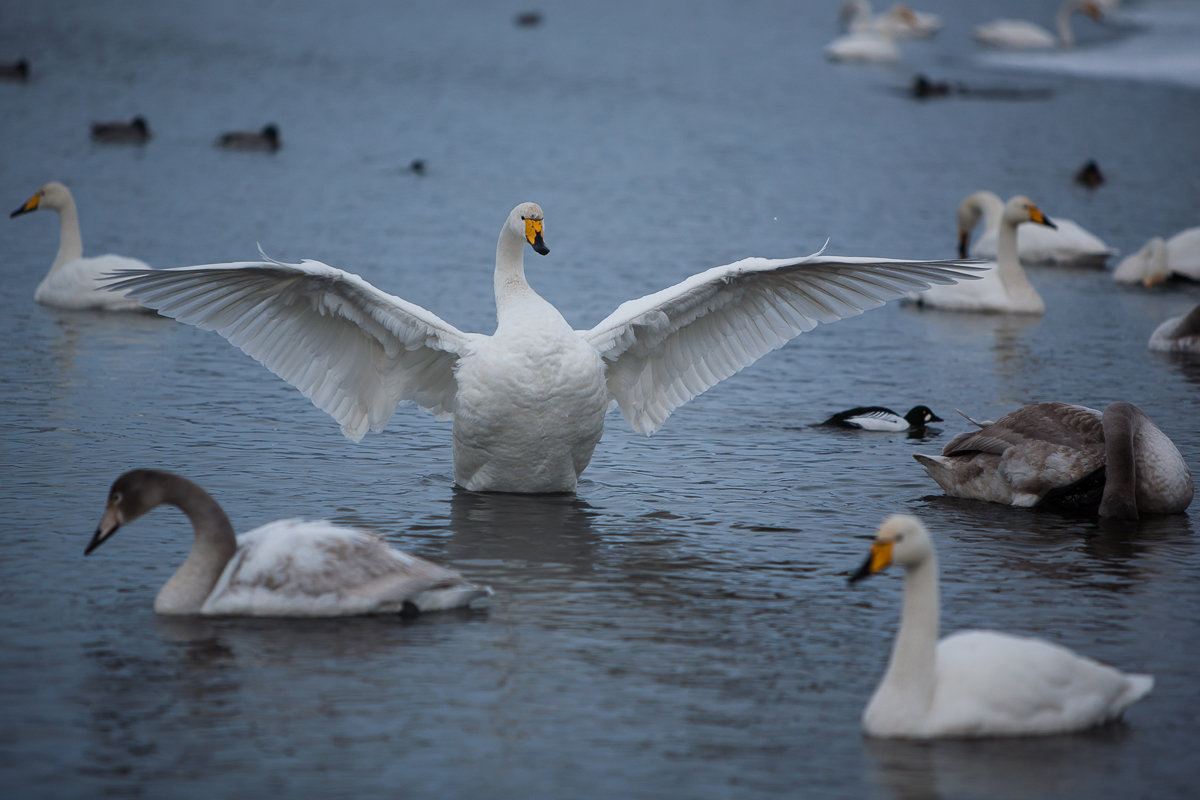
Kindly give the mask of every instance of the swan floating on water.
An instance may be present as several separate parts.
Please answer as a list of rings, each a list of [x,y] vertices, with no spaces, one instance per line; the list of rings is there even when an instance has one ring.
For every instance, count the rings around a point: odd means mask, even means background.
[[[139,302],[126,296],[124,291],[114,291],[103,288],[101,278],[115,271],[126,269],[150,269],[149,265],[139,260],[111,254],[88,258],[82,257],[82,243],[77,209],[72,194],[66,186],[57,182],[50,182],[41,187],[28,201],[11,213],[10,218],[45,208],[56,211],[60,218],[60,246],[49,271],[35,291],[35,300],[44,305],[71,310],[148,311]]]
[[[1053,228],[1055,224],[1030,200],[1023,196],[1015,196],[1005,204],[999,222],[996,260],[977,282],[937,286],[909,297],[918,306],[946,310],[974,312],[1043,314],[1045,309],[1044,302],[1028,279],[1017,258],[1017,226],[1028,221]]]
[[[1198,304],[1187,314],[1167,319],[1154,331],[1149,341],[1149,349],[1153,351],[1195,354],[1200,354],[1200,304]]]
[[[1173,279],[1179,279],[1200,282],[1200,227],[1192,227],[1179,232],[1165,240],[1161,237],[1153,237],[1138,251],[1122,260],[1114,270],[1113,279],[1119,283],[1134,284],[1140,283],[1147,287],[1152,287]]]
[[[854,408],[832,415],[820,425],[875,431],[897,432],[923,430],[928,423],[944,421],[925,405],[917,405],[903,415],[884,407],[875,406]]]
[[[1075,39],[1070,22],[1070,15],[1077,11],[1096,21],[1102,19],[1103,13],[1099,4],[1090,0],[1070,0],[1061,5],[1056,15],[1057,38],[1052,32],[1034,22],[1014,19],[1000,19],[974,27],[974,38],[980,43],[991,47],[1009,49],[1050,49],[1060,46],[1067,49],[1074,45]]]
[[[1017,229],[1017,255],[1020,262],[1026,265],[1054,264],[1102,267],[1109,256],[1115,253],[1102,240],[1073,221],[1055,216],[1055,227],[1026,225]],[[993,260],[997,257],[1000,222],[1004,213],[1004,202],[993,192],[982,190],[970,194],[961,201],[956,211],[956,218],[960,258],[974,257]],[[973,247],[969,241],[981,218],[983,222],[983,232]]]
[[[978,423],[980,429],[958,435],[945,446],[941,455],[913,454],[948,495],[1011,505],[1093,513],[1106,518],[1137,519],[1139,515],[1181,513],[1187,509],[1195,491],[1189,467],[1173,443],[1137,406],[1124,402],[1113,403],[1103,412],[1077,405],[1052,402],[1024,406],[994,422]]]
[[[829,60],[842,63],[891,64],[900,60],[901,54],[893,33],[887,29],[846,33],[825,45],[824,52]]]
[[[868,0],[847,0],[840,9],[839,16],[849,33],[878,33],[885,30],[897,38],[925,38],[935,35],[942,27],[941,18],[935,14],[917,11],[903,3],[896,3],[886,11],[876,15]]]
[[[1050,735],[1086,729],[1117,719],[1128,707],[1149,694],[1155,682],[1150,675],[1128,674],[1043,639],[984,630],[964,630],[939,639],[939,571],[935,548],[927,529],[915,516],[893,515],[880,526],[865,564],[849,578],[853,583],[895,564],[905,568],[903,605],[900,624],[885,673],[862,715],[864,733],[877,737],[918,739]]]
[[[926,262],[821,256],[773,260],[753,258],[710,269],[663,290],[623,304],[591,330],[574,331],[556,308],[531,289],[524,272],[524,246],[545,256],[542,209],[531,202],[514,207],[500,231],[493,278],[498,324],[493,336],[463,332],[421,307],[380,291],[359,277],[319,262],[250,262],[147,271],[123,271],[115,284],[166,316],[217,332],[293,385],[339,422],[345,435],[357,442],[368,430],[381,431],[399,402],[407,400],[452,422],[455,481],[467,490],[541,493],[572,492],[602,434],[605,414],[615,399],[628,423],[641,434],[653,434],[677,407],[819,323],[849,317],[918,288],[971,276],[972,268],[957,262]]]
[[[124,473],[112,485],[102,519],[84,554],[89,555],[122,527],[162,504],[177,506],[193,524],[195,539],[189,556],[158,593],[153,608],[159,614],[328,617],[373,614],[411,614],[460,607],[491,594],[490,588],[471,585],[459,573],[395,549],[376,534],[323,521],[277,520],[236,537],[230,521],[218,503],[198,485],[184,477],[156,470],[138,469]]]

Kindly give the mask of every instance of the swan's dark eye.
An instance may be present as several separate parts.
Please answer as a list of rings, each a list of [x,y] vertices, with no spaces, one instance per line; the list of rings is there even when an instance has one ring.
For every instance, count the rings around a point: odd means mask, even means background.
[[[122,494],[119,492],[113,492],[110,497],[110,503],[119,504],[122,502]]]

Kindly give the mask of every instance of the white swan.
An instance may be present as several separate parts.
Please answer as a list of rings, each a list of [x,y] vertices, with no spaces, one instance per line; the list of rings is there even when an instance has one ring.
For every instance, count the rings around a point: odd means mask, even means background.
[[[1006,203],[1000,219],[996,260],[978,281],[948,286],[935,286],[911,298],[919,306],[956,311],[1041,314],[1045,308],[1043,300],[1028,280],[1018,260],[1016,252],[1017,226],[1028,221],[1053,228],[1055,224],[1048,218],[1027,197],[1015,196]]]
[[[1118,282],[1128,284],[1140,283],[1148,287],[1159,285],[1173,278],[1180,278],[1193,281],[1200,281],[1200,227],[1193,227],[1179,232],[1166,240],[1154,236],[1138,251],[1122,260],[1114,271],[1113,279]]]
[[[901,54],[898,46],[895,41],[895,34],[888,28],[882,28],[848,33],[838,37],[825,46],[824,53],[829,60],[843,63],[888,64],[899,61]]]
[[[1077,10],[1094,20],[1102,19],[1102,10],[1099,4],[1090,0],[1070,0],[1061,5],[1056,15],[1057,39],[1052,32],[1035,23],[1024,20],[1002,19],[976,26],[973,31],[975,39],[982,44],[993,47],[1011,49],[1051,49],[1060,45],[1065,48],[1073,47],[1075,40],[1070,23],[1070,15]]]
[[[89,309],[115,311],[146,311],[144,307],[121,291],[115,292],[103,289],[99,278],[119,269],[149,269],[149,265],[139,260],[113,255],[83,258],[81,237],[77,209],[71,192],[62,183],[50,182],[41,187],[29,200],[11,214],[10,219],[43,208],[48,208],[58,212],[60,219],[60,243],[58,252],[50,269],[35,291],[35,300],[45,305],[59,308],[82,310]]]
[[[489,588],[472,585],[456,572],[392,548],[378,535],[321,521],[276,520],[237,537],[219,504],[197,484],[180,476],[156,470],[139,469],[124,473],[113,483],[101,521],[84,554],[90,554],[122,527],[163,503],[180,508],[193,524],[195,538],[189,557],[160,590],[153,606],[158,614],[324,617],[436,611],[468,605],[472,600],[492,594]]]
[[[1156,328],[1149,341],[1148,347],[1151,351],[1200,354],[1200,304],[1198,304],[1187,314],[1167,319]]]
[[[493,336],[463,332],[422,308],[380,291],[357,276],[312,260],[297,265],[258,262],[130,272],[116,284],[167,316],[217,332],[296,387],[341,424],[343,433],[353,440],[383,428],[400,401],[409,400],[441,417],[453,417],[455,481],[466,489],[533,493],[572,492],[602,433],[604,416],[614,398],[632,428],[647,435],[658,429],[675,408],[817,324],[854,315],[914,288],[964,277],[970,272],[954,263],[814,256],[781,260],[748,259],[702,272],[662,291],[626,303],[590,330],[574,331],[557,310],[530,287],[524,275],[524,245],[545,255],[542,209],[525,202],[512,210],[498,238],[494,282],[498,324]]]
[[[1104,518],[1136,519],[1140,514],[1164,514],[1184,512],[1193,498],[1194,484],[1189,468],[1173,442],[1136,406],[1123,402],[1112,403],[1103,413],[1078,405],[1052,402],[1024,406],[994,422],[979,423],[980,430],[959,434],[944,447],[941,455],[913,454],[948,495],[1018,506],[1093,512]]]
[[[840,9],[839,17],[849,33],[877,33],[885,29],[898,38],[923,38],[935,35],[942,27],[941,18],[935,14],[917,11],[903,3],[896,3],[888,11],[875,15],[872,7],[868,0],[847,0]]]
[[[1058,264],[1102,267],[1107,258],[1114,253],[1102,240],[1073,221],[1055,216],[1055,227],[1025,225],[1017,229],[1017,254],[1021,263],[1027,265]],[[967,258],[969,254],[977,258],[995,259],[997,255],[1000,221],[1004,212],[1004,202],[993,192],[982,190],[970,194],[961,201],[956,211],[956,216],[960,258]],[[981,218],[983,222],[983,231],[978,241],[971,247],[971,237]]]
[[[1151,691],[1155,681],[1150,675],[1128,674],[1045,640],[986,630],[965,630],[939,640],[939,571],[935,548],[929,533],[916,517],[894,514],[880,526],[865,564],[849,578],[853,582],[874,575],[893,563],[905,568],[903,604],[900,623],[885,674],[862,714],[863,729],[869,736],[915,739],[1049,735],[1087,729],[1113,720]]]

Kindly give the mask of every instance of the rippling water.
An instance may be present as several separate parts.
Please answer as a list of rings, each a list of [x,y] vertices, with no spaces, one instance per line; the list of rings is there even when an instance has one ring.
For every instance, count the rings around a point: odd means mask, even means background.
[[[1099,270],[1031,269],[1049,311],[1040,321],[921,312],[894,305],[809,333],[679,410],[652,439],[634,435],[615,414],[575,498],[471,495],[452,488],[449,426],[402,407],[384,433],[352,445],[323,412],[216,336],[158,318],[61,312],[34,306],[31,293],[54,254],[57,220],[46,212],[6,222],[0,253],[9,291],[0,302],[4,536],[0,538],[0,773],[9,796],[209,796],[680,797],[1184,797],[1192,793],[1200,644],[1197,512],[1116,527],[943,498],[912,459],[967,427],[955,408],[984,419],[1037,400],[1138,403],[1173,437],[1194,470],[1200,463],[1200,364],[1149,355],[1145,342],[1159,321],[1200,301],[1197,287],[1147,292],[1117,287]],[[14,208],[46,180],[61,179],[76,191],[87,253],[120,252],[160,266],[253,258],[256,242],[281,259],[312,257],[346,267],[472,331],[494,325],[490,273],[496,231],[516,201],[542,203],[551,255],[528,265],[532,283],[584,329],[622,302],[734,258],[810,252],[919,257],[953,256],[955,204],[975,188],[1032,195],[1050,216],[1072,217],[1125,252],[1198,221],[1200,106],[1193,88],[981,68],[967,35],[975,14],[950,1],[922,4],[948,18],[936,42],[908,44],[899,68],[833,68],[819,50],[835,32],[835,5],[756,2],[551,4],[540,28],[515,28],[512,9],[485,3],[361,3],[3,3],[0,56],[28,56],[36,76],[27,86],[0,85],[3,188]],[[880,518],[898,510],[923,515],[941,548],[945,628],[980,626],[1041,635],[1159,681],[1119,727],[1038,741],[907,744],[863,740],[858,716],[883,668],[896,622],[900,574],[846,587]],[[113,477],[131,466],[159,466],[195,477],[223,503],[240,530],[297,513],[367,526],[409,551],[453,566],[497,589],[489,609],[406,620],[167,620],[152,615],[153,595],[191,545],[183,516],[165,509],[131,526],[91,558],[81,557]],[[927,439],[824,432],[809,425],[853,404],[929,405],[947,420]],[[1035,91],[1036,100],[911,102],[901,92],[918,68],[936,78]],[[146,114],[155,137],[145,148],[101,148],[86,141],[89,122]],[[274,157],[220,152],[210,145],[218,132],[278,123],[285,145]],[[1145,34],[1117,20],[1102,28],[1078,27],[1082,45],[1103,50]],[[1071,185],[1070,174],[1087,158],[1098,158],[1110,183],[1092,194]],[[1012,2],[1006,14],[1044,17],[1043,3]],[[408,173],[413,157],[427,160],[425,177]]]

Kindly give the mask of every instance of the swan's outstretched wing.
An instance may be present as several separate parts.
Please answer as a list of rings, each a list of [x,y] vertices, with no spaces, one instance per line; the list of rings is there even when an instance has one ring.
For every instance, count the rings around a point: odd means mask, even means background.
[[[798,259],[749,259],[707,270],[662,291],[623,303],[606,319],[581,335],[598,349],[607,363],[607,384],[628,422],[638,431],[647,435],[658,429],[674,409],[815,325],[853,316],[913,290],[975,276],[970,262],[954,261],[915,262],[889,259],[829,257],[818,254]]]
[[[348,438],[359,441],[368,430],[381,431],[400,401],[408,400],[440,416],[452,416],[457,388],[453,366],[474,335],[462,332],[421,307],[381,291],[358,276],[310,259],[295,265],[276,262],[246,262],[154,270],[124,270],[116,272],[109,288],[128,291],[146,306],[182,322],[215,331],[289,383],[337,421]]]

